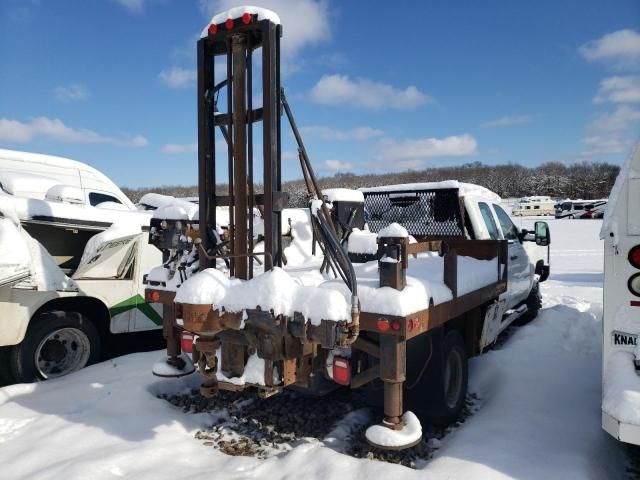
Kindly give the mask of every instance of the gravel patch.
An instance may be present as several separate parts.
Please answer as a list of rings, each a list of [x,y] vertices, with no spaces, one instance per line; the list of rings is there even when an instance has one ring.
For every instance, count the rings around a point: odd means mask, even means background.
[[[238,392],[221,391],[212,398],[202,397],[198,390],[172,395],[159,396],[187,413],[211,413],[217,420],[209,428],[200,430],[194,436],[198,440],[229,455],[263,458],[284,454],[301,443],[318,443],[347,455],[399,464],[412,468],[422,468],[433,455],[447,435],[465,422],[479,407],[478,398],[472,394],[468,395],[461,419],[453,425],[446,428],[439,428],[423,425],[423,439],[417,446],[401,451],[384,451],[371,446],[365,441],[364,432],[373,420],[382,417],[382,412],[375,409],[355,407],[364,404],[357,399],[357,394],[341,389],[322,397],[309,396],[286,390],[267,399],[260,399],[254,389]]]

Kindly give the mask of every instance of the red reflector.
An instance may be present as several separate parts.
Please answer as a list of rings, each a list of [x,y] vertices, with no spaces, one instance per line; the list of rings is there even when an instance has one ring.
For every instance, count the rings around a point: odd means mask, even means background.
[[[640,269],[640,245],[636,245],[638,246],[635,246],[629,251],[628,258],[629,261],[634,268],[636,268]]]
[[[399,331],[401,328],[401,324],[399,321],[395,320],[396,321],[393,321],[391,326],[394,331]]]
[[[245,12],[242,16],[242,21],[245,25],[250,23],[252,19],[250,14],[247,12]]]
[[[234,27],[234,20],[232,19],[227,19],[225,23],[226,28],[230,30],[231,29]]]
[[[636,307],[640,307],[640,301],[631,300],[630,303],[630,305]]]
[[[334,357],[333,362],[333,380],[337,383],[341,385],[350,385],[351,378],[351,374],[350,363],[349,359],[341,357]]]
[[[215,35],[217,32],[218,28],[216,24],[211,24],[208,29],[208,33],[211,35]]]
[[[378,330],[383,331],[388,331],[390,327],[390,325],[389,321],[385,318],[379,318],[377,321],[377,326]]]
[[[151,295],[152,301],[154,302],[158,302],[160,298],[160,295],[158,291],[153,291]]]
[[[192,353],[193,349],[194,335],[188,332],[182,332],[181,337],[181,350],[186,353]]]

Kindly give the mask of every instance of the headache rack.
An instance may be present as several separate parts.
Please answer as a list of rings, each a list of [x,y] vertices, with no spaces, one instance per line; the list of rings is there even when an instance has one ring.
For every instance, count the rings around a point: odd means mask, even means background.
[[[387,190],[381,190],[363,191],[365,199],[365,219],[371,231],[376,233],[393,223],[397,223],[403,226],[409,234],[418,239],[427,238],[440,238],[461,237],[465,236],[464,221],[464,207],[458,188],[443,188],[445,189]]]

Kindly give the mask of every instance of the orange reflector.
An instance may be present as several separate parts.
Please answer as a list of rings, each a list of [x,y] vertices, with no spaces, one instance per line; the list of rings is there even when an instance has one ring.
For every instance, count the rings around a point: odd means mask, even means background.
[[[181,350],[186,353],[192,353],[193,350],[194,336],[192,333],[188,332],[182,332],[181,337]]]
[[[351,378],[351,374],[350,363],[349,359],[342,357],[334,357],[333,362],[333,380],[337,383],[341,385],[350,385]]]

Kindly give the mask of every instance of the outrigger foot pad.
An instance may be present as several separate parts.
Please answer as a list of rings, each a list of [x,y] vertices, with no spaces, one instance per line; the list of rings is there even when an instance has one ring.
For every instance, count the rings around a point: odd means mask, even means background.
[[[175,378],[189,375],[195,371],[195,367],[189,356],[184,353],[177,357],[173,357],[165,356],[154,363],[152,371],[153,375],[168,378]]]
[[[410,411],[406,411],[402,417],[403,426],[397,430],[393,428],[385,422],[371,426],[366,430],[365,435],[367,441],[371,446],[382,449],[391,450],[403,450],[417,445],[422,439],[422,428],[419,419]]]

